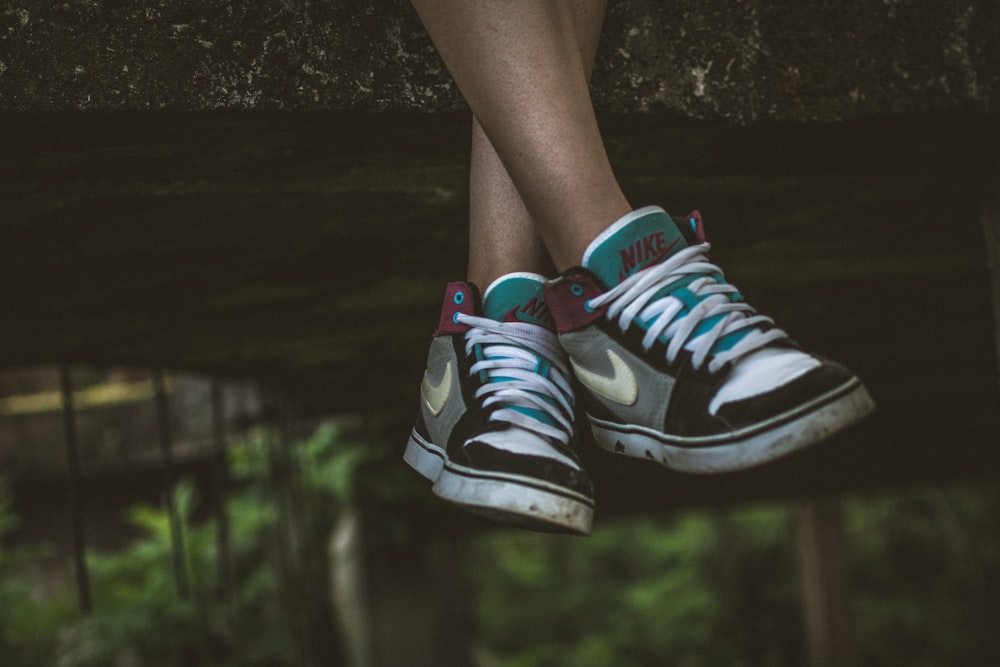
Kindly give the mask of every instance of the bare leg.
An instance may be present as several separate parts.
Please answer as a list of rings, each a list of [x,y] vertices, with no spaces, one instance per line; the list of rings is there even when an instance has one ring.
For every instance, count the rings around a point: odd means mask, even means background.
[[[511,201],[509,185],[497,170],[496,158],[474,152],[474,195],[470,279],[479,283],[509,270],[539,270],[539,248],[534,240],[522,248],[505,242],[528,235],[519,233],[530,220],[558,270],[579,262],[588,244],[612,222],[631,210],[612,172],[598,128],[589,93],[588,80],[604,3],[545,2],[522,0],[463,3],[438,0],[412,0],[437,47],[521,199],[524,211]],[[498,254],[502,262],[489,269],[492,259],[479,264],[484,255]],[[516,224],[509,217],[498,223],[497,216],[518,214]],[[473,140],[482,149],[482,139]]]
[[[478,122],[474,118],[472,134],[472,151],[470,175],[470,210],[468,279],[482,291],[498,277],[516,271],[526,271],[547,275],[551,274],[552,262],[528,212],[500,160]]]
[[[514,271],[527,271],[548,275],[553,271],[552,261],[528,211],[500,159],[476,118],[473,118],[470,182],[470,243],[468,276],[470,281],[484,289],[498,277]],[[579,51],[588,80],[592,71],[606,4],[603,0],[575,0],[572,7]]]

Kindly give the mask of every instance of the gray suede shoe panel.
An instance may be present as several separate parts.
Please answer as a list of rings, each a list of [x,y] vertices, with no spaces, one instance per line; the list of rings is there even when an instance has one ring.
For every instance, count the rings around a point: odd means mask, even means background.
[[[593,400],[603,405],[623,423],[654,425],[663,425],[675,380],[665,373],[653,369],[648,364],[596,327],[589,327],[583,330],[560,334],[560,342],[570,357],[575,376]]]
[[[459,364],[450,337],[443,336],[433,339],[429,353],[427,367],[421,387],[420,409],[431,440],[436,443],[447,443],[454,427],[460,418],[467,410],[462,396]]]

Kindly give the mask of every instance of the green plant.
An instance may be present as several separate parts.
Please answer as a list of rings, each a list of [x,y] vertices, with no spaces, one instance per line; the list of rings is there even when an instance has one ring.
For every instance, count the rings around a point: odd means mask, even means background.
[[[723,631],[725,616],[714,587],[710,562],[716,544],[712,523],[703,515],[689,514],[665,523],[643,520],[620,521],[602,528],[585,541],[525,533],[496,533],[477,542],[475,582],[479,591],[478,616],[484,641],[479,656],[483,665],[553,666],[569,664],[582,666],[668,664],[729,665],[735,657],[732,646],[712,640]]]
[[[24,573],[32,562],[50,555],[46,545],[13,548],[6,544],[7,538],[18,525],[18,520],[13,511],[13,499],[8,482],[0,475],[0,664],[12,667],[42,665],[51,662],[59,630],[75,613],[75,601],[69,591],[61,590],[43,599],[35,593],[35,581]]]
[[[195,664],[240,667],[271,665],[327,664],[338,655],[327,593],[324,539],[354,483],[354,475],[364,457],[360,448],[344,443],[337,428],[325,425],[302,443],[290,444],[272,430],[259,429],[230,449],[230,472],[234,488],[226,501],[230,540],[231,568],[236,586],[225,600],[219,597],[216,525],[195,520],[201,500],[193,482],[184,479],[173,489],[172,500],[181,528],[186,596],[179,593],[173,560],[169,512],[163,507],[135,506],[128,510],[129,522],[144,534],[121,553],[88,555],[94,602],[93,615],[64,624],[59,635],[56,660],[61,667],[87,667],[120,663],[148,665],[152,667]]]

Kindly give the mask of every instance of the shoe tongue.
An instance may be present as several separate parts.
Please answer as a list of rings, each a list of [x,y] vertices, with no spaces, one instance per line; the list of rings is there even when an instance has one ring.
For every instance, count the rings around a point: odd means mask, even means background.
[[[483,300],[483,312],[485,317],[502,322],[519,322],[540,325],[554,331],[554,322],[544,298],[544,288],[545,278],[539,275],[530,273],[512,273],[497,279],[486,290]]]
[[[640,270],[656,263],[689,246],[686,239],[670,216],[662,208],[651,206],[631,212],[616,222],[595,239],[586,250],[582,262],[584,267],[594,272],[607,287],[613,287]]]

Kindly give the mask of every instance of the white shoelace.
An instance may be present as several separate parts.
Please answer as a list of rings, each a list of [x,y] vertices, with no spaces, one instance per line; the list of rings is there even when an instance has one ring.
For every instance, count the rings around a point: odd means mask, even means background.
[[[696,369],[701,367],[719,339],[728,334],[745,329],[750,329],[732,348],[714,354],[708,366],[710,372],[716,372],[729,362],[788,337],[784,331],[774,328],[763,332],[757,326],[774,323],[771,318],[758,314],[750,304],[730,301],[729,295],[739,292],[734,286],[716,280],[712,274],[722,275],[721,270],[707,259],[710,244],[704,243],[683,249],[659,264],[638,272],[604,294],[588,301],[586,305],[594,309],[608,305],[607,316],[613,320],[617,319],[620,330],[624,332],[637,316],[649,326],[641,344],[648,350],[662,334],[668,339],[666,359],[669,364],[675,361],[682,348],[692,351],[692,364]],[[699,301],[687,314],[682,314],[687,305],[673,294],[657,298],[663,287],[693,274],[702,274],[684,287]],[[700,322],[718,316],[722,316],[710,329],[691,339]]]
[[[502,421],[555,440],[564,445],[568,445],[573,428],[571,396],[568,363],[555,334],[537,325],[499,322],[485,318],[459,314],[455,321],[472,327],[466,335],[466,354],[471,353],[476,344],[480,346],[483,358],[472,365],[470,374],[485,372],[489,378],[498,380],[483,384],[476,392],[476,398],[486,396],[484,407],[498,406],[490,416],[490,421]],[[550,423],[514,408],[539,411],[551,419]],[[550,369],[544,374],[538,370],[545,364]]]

